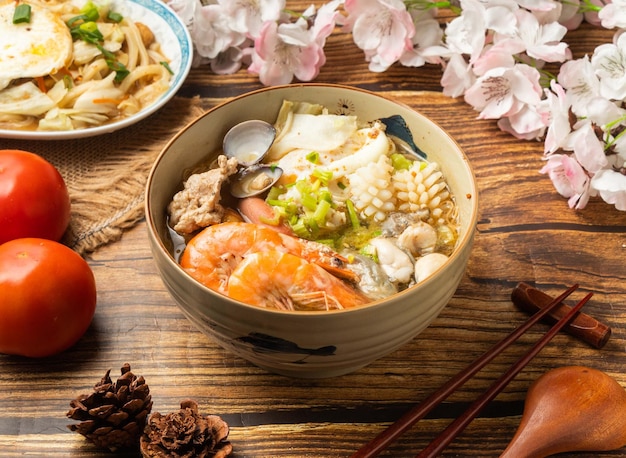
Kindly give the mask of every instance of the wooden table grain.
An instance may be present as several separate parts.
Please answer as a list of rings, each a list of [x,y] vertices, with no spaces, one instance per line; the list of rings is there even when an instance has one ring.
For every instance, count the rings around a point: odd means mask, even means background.
[[[554,190],[548,178],[538,173],[542,165],[542,142],[521,142],[499,131],[493,122],[476,120],[476,114],[460,100],[447,99],[439,91],[440,68],[409,69],[396,66],[384,73],[370,73],[360,51],[344,36],[332,36],[327,47],[328,61],[316,82],[341,83],[374,90],[421,110],[451,132],[468,155],[479,184],[480,213],[475,243],[466,274],[448,306],[427,330],[397,351],[352,374],[329,379],[301,380],[270,374],[227,352],[195,329],[182,314],[160,280],[151,255],[143,221],[125,233],[121,240],[100,249],[88,257],[98,284],[98,307],[91,327],[79,343],[65,353],[39,361],[0,355],[0,456],[108,457],[66,426],[72,422],[65,417],[71,399],[91,390],[109,368],[114,378],[123,364],[129,362],[134,373],[143,375],[151,389],[155,411],[163,413],[177,410],[182,399],[194,398],[203,413],[218,414],[230,424],[235,457],[340,457],[349,455],[495,343],[527,317],[510,302],[511,291],[518,282],[529,282],[554,295],[576,282],[582,286],[574,299],[589,291],[596,293],[584,310],[612,327],[612,337],[601,351],[562,333],[556,337],[443,453],[450,457],[497,457],[511,439],[519,423],[527,387],[546,370],[568,365],[583,365],[605,371],[626,387],[624,360],[626,343],[626,213],[594,200],[584,210],[573,211]],[[384,456],[413,456],[514,362],[548,327],[538,325],[390,448]],[[206,108],[236,95],[261,87],[257,78],[243,70],[232,76],[217,76],[202,68],[193,70],[180,94],[187,97],[200,96]],[[610,40],[610,33],[584,26],[569,39],[576,58],[591,52],[597,44]],[[570,454],[566,456],[618,457],[626,455],[626,449],[611,452]]]

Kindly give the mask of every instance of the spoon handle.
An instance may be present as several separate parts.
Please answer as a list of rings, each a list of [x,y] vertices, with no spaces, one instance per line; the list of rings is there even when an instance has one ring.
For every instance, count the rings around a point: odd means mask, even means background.
[[[596,348],[600,349],[606,344],[610,337],[611,333],[611,328],[587,314],[581,312],[563,329],[569,334],[580,339]],[[533,314],[549,305],[554,300],[551,296],[538,289],[533,287],[527,283],[521,282],[512,291],[511,298],[514,304],[520,309],[529,313]],[[551,324],[555,323],[569,312],[572,308],[562,302],[545,317],[545,321]]]

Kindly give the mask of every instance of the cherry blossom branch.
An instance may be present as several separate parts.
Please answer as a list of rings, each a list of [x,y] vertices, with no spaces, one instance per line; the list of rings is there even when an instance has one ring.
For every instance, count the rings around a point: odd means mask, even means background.
[[[438,64],[443,68],[442,91],[447,96],[464,98],[478,113],[478,119],[495,119],[498,127],[519,139],[544,141],[545,165],[539,172],[549,175],[558,193],[567,198],[570,208],[583,209],[592,197],[598,196],[621,211],[626,211],[626,59],[626,0],[461,0],[445,1],[409,0],[330,0],[318,8],[312,5],[301,13],[287,9],[286,0],[169,0],[169,4],[188,26],[195,45],[195,66],[208,65],[217,74],[233,73],[244,67],[267,86],[314,80],[326,61],[324,50],[326,40],[333,32],[350,33],[372,72],[383,72],[395,64],[413,67]],[[601,45],[589,56],[574,60],[565,39],[567,32],[578,27],[583,21],[616,31],[613,42]],[[437,17],[440,7],[451,11],[454,16],[441,25]],[[543,68],[547,63],[560,64],[559,72],[555,76]]]

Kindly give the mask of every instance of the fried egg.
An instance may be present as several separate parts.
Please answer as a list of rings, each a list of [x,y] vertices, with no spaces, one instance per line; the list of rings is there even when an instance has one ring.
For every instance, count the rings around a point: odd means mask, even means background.
[[[60,17],[48,9],[31,4],[31,18],[29,23],[12,24],[16,1],[0,6],[0,90],[9,85],[11,81],[20,78],[34,78],[56,73],[71,62],[72,52],[72,39],[69,29]]]

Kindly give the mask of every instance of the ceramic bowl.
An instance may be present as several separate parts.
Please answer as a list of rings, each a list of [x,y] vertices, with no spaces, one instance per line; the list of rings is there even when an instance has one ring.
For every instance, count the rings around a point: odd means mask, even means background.
[[[392,352],[416,337],[437,317],[453,295],[465,271],[473,241],[477,219],[478,200],[476,182],[468,160],[459,146],[446,132],[425,116],[404,105],[377,94],[356,88],[321,84],[294,84],[264,89],[242,95],[215,107],[187,126],[170,141],[155,161],[148,180],[146,194],[146,215],[149,239],[156,264],[165,285],[186,316],[196,327],[223,347],[267,371],[299,378],[318,378],[336,376],[355,371]],[[406,121],[418,146],[440,165],[459,206],[460,234],[456,249],[447,262],[426,280],[389,298],[352,309],[321,312],[286,312],[252,306],[232,300],[209,289],[192,278],[177,264],[166,221],[167,207],[173,196],[181,187],[184,171],[207,159],[210,153],[220,151],[222,139],[231,126],[246,120],[258,118],[273,123],[283,99],[320,103],[336,114],[356,114],[360,119],[369,120],[400,114]]]

